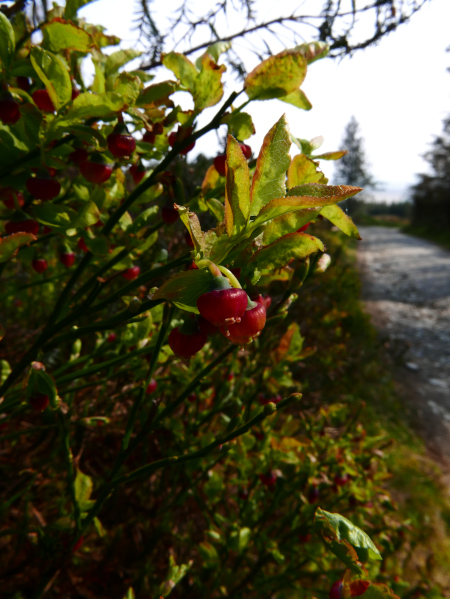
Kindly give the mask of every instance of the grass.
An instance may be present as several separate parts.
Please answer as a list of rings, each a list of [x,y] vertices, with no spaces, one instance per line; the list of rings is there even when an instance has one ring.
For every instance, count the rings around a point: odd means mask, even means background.
[[[405,233],[428,240],[447,249],[450,249],[450,231],[441,231],[433,228],[427,227],[423,227],[415,226],[410,224],[403,227],[402,229]]]

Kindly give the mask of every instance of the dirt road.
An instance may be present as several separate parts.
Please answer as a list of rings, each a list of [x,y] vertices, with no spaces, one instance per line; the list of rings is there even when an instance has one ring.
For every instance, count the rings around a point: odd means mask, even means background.
[[[399,390],[407,406],[411,408],[420,431],[430,449],[450,461],[450,253],[429,242],[401,233],[398,229],[385,227],[360,227],[360,233],[363,239],[358,245],[358,260],[362,275],[363,287],[363,299],[375,325],[394,358],[396,379]]]

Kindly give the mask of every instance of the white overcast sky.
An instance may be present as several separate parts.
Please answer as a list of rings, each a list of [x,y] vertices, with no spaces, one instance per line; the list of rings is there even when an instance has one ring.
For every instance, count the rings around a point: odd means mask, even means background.
[[[259,149],[264,135],[282,114],[286,113],[294,136],[310,139],[321,134],[325,137],[323,151],[340,150],[343,131],[352,114],[358,119],[365,142],[365,149],[374,177],[383,184],[384,191],[376,195],[381,199],[398,200],[407,199],[409,186],[415,182],[415,173],[428,171],[428,166],[421,156],[429,147],[434,135],[441,134],[443,117],[450,113],[450,73],[446,71],[450,64],[450,52],[445,51],[450,45],[450,0],[430,0],[411,20],[378,44],[341,61],[326,59],[317,62],[310,66],[303,88],[314,107],[310,112],[302,111],[278,101],[255,102],[247,109],[252,115],[258,133],[248,140],[254,151]],[[137,33],[133,31],[134,3],[130,0],[98,0],[80,10],[80,15],[88,21],[106,26],[108,33],[122,37],[124,48],[135,45]],[[275,1],[265,0],[263,15],[265,20],[281,14],[287,15],[303,2],[292,0]],[[199,141],[192,155],[199,151],[213,157],[218,151],[217,136],[212,132]],[[153,0],[151,7],[167,16],[176,4],[176,0]],[[257,64],[257,60],[248,54],[242,42],[235,41],[235,48],[245,56],[247,65]],[[321,162],[324,173],[331,177],[333,173],[332,163]],[[208,121],[216,109],[211,108],[202,115],[199,125]],[[170,72],[160,69],[156,80],[162,80],[171,76]],[[191,107],[185,94],[180,93],[181,103],[186,108]],[[229,25],[232,32],[239,28],[234,22]]]

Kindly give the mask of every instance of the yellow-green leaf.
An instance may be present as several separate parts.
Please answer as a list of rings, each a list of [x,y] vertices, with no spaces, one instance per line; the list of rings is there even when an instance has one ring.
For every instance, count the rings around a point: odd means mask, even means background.
[[[362,188],[353,186],[342,185],[338,186],[331,186],[318,183],[313,183],[309,184],[304,184],[294,187],[288,191],[288,196],[307,197],[316,198],[324,201],[323,206],[338,202],[353,196],[362,191]]]
[[[318,165],[306,156],[303,154],[297,154],[292,160],[287,173],[287,185],[289,189],[301,185],[308,183],[326,183],[327,180],[323,173],[318,169]]]
[[[344,213],[342,209],[337,205],[331,205],[323,208],[320,213],[348,236],[361,240],[358,230],[356,226],[350,217]]]
[[[273,269],[282,268],[292,260],[304,258],[317,251],[324,251],[323,243],[319,239],[305,233],[298,233],[296,232],[285,235],[276,241],[260,250],[253,255],[250,261],[251,267],[255,267],[259,270],[266,269]]]
[[[208,107],[213,106],[219,102],[223,95],[222,74],[226,69],[226,65],[217,65],[208,53],[201,58],[201,68],[200,72],[195,78],[193,87],[190,89],[193,95],[195,107],[200,111]]]
[[[348,150],[340,150],[342,151],[329,152],[319,155],[317,155],[310,157],[314,160],[322,159],[325,160],[338,160],[340,159],[347,154],[348,154]]]
[[[258,215],[261,209],[274,198],[278,198],[284,196],[286,191],[285,181],[290,162],[289,150],[291,143],[289,130],[284,114],[277,123],[273,126],[265,137],[257,162],[251,188],[251,215]]]
[[[306,95],[301,89],[298,89],[283,97],[278,98],[282,101],[290,104],[300,109],[307,110],[311,110],[312,105]]]
[[[168,101],[170,95],[177,91],[178,87],[177,83],[169,80],[151,85],[145,88],[141,93],[136,103],[139,106],[152,106],[150,105],[158,106],[162,104],[167,105]]]
[[[134,106],[143,86],[142,82],[138,76],[133,76],[130,74],[125,72],[119,74],[115,80],[114,85],[114,89],[115,93],[122,97],[125,103],[129,106]]]
[[[270,244],[286,234],[296,231],[316,217],[320,212],[322,208],[305,208],[297,211],[284,214],[273,219],[266,227],[263,234],[263,241],[264,245]]]
[[[31,51],[31,62],[36,72],[43,83],[49,95],[56,110],[71,100],[72,94],[72,85],[69,73],[67,68],[63,61],[57,56],[45,50],[38,46],[34,46]]]
[[[240,141],[243,141],[247,139],[255,133],[255,127],[249,113],[233,111],[222,119],[222,123],[227,124],[230,132],[234,137]]]
[[[81,94],[75,99],[66,116],[67,119],[85,119],[95,117],[99,118],[109,116],[123,109],[126,105],[123,98],[115,92],[108,92],[98,95],[87,92]]]
[[[72,23],[64,22],[58,20],[54,20],[49,23],[47,23],[41,28],[44,38],[43,45],[49,50],[57,53],[64,50],[83,52],[88,52],[93,42],[91,37],[88,32]]]
[[[163,65],[174,73],[175,75],[185,87],[191,91],[194,89],[195,82],[198,72],[193,63],[188,58],[181,54],[175,52],[171,52],[162,56]]]
[[[305,78],[307,69],[307,62],[302,53],[294,50],[286,50],[278,54],[270,57],[258,65],[252,72],[247,75],[244,85],[248,97],[253,100],[261,100],[284,97],[290,94],[299,88]]]
[[[250,208],[250,175],[247,162],[237,141],[229,134],[227,146],[227,180],[225,192],[225,223],[228,236],[240,233],[245,227],[248,220]]]
[[[143,53],[137,50],[129,49],[123,49],[125,50],[120,50],[113,53],[108,56],[105,63],[105,78],[118,72],[120,68],[135,58],[139,57]]]
[[[15,51],[15,36],[13,28],[10,22],[6,16],[1,10],[0,12],[0,61],[3,66],[3,70],[8,70],[13,60]]]
[[[17,254],[19,247],[37,239],[35,235],[28,233],[23,232],[20,232],[1,238],[0,239],[0,263],[6,262]]]
[[[322,58],[326,57],[329,51],[329,46],[326,42],[316,41],[315,42],[305,43],[295,47],[294,50],[301,53],[305,58],[308,64],[310,64],[315,61]]]
[[[199,220],[196,214],[187,208],[183,206],[179,206],[175,205],[178,212],[182,221],[185,225],[188,230],[197,252],[205,250],[205,235],[201,228]]]

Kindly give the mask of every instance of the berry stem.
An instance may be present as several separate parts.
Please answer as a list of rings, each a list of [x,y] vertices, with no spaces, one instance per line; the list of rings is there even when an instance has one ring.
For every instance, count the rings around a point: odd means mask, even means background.
[[[238,280],[235,276],[230,270],[223,266],[218,265],[218,267],[221,272],[228,278],[230,283],[232,287],[241,289],[242,288]]]
[[[220,268],[214,263],[207,259],[202,259],[196,263],[199,269],[205,268],[209,268],[211,272],[212,275],[216,277],[221,275]]]
[[[69,434],[69,429],[64,415],[60,409],[58,411],[58,418],[63,438],[63,443],[67,472],[67,481],[70,495],[73,506],[76,529],[77,533],[81,528],[81,513],[78,501],[76,497],[75,484],[75,480],[73,464],[73,455],[70,447]]]

